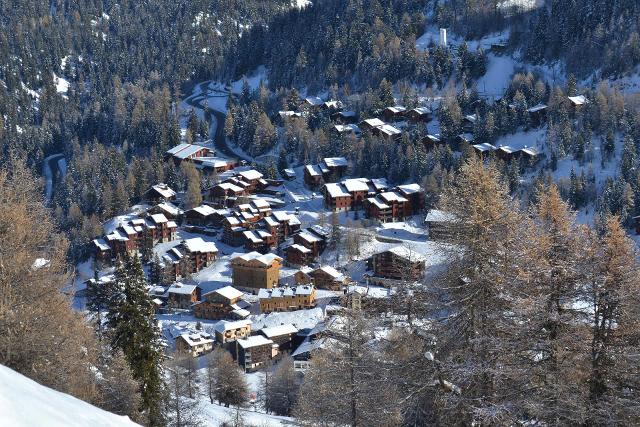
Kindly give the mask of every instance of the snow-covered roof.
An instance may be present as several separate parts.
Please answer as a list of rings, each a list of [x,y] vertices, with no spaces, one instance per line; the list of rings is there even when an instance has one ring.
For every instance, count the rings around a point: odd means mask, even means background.
[[[395,114],[404,112],[407,109],[403,106],[398,106],[400,105],[396,106],[387,107],[386,110],[390,111]]]
[[[164,214],[160,213],[161,214],[152,214],[151,217],[154,223],[159,224],[166,223],[169,221],[168,220]]]
[[[204,167],[217,168],[225,168],[230,162],[226,159],[218,157],[194,157],[193,160]]]
[[[186,143],[182,143],[168,150],[167,151],[166,153],[170,155],[174,155],[190,146],[191,145]]]
[[[330,197],[334,198],[339,197],[348,197],[351,195],[347,192],[345,192],[343,186],[339,184],[335,183],[327,183],[329,184],[325,184],[325,188]]]
[[[413,194],[421,192],[421,188],[419,184],[415,183],[411,184],[399,185],[397,188],[398,190],[407,195],[409,194]]]
[[[344,280],[344,275],[333,267],[328,265],[324,265],[315,270],[316,271],[322,271],[327,274],[331,276],[334,280]]]
[[[249,320],[244,320],[230,321],[222,320],[216,324],[215,329],[218,332],[222,333],[226,331],[243,328],[251,325],[253,323]]]
[[[189,333],[181,334],[179,337],[185,341],[190,347],[194,347],[198,345],[208,344],[212,344],[214,341],[213,337],[207,333],[199,332],[197,333]]]
[[[427,114],[431,114],[431,109],[427,107],[418,107],[411,110],[411,111],[415,112],[418,114],[422,115]]]
[[[283,286],[270,289],[262,288],[258,291],[258,299],[264,299],[290,297],[302,295],[311,295],[315,288],[311,285],[299,285],[297,286]]]
[[[323,104],[323,100],[320,98],[316,96],[312,97],[309,97],[305,98],[305,102],[313,106],[318,106]]]
[[[310,176],[322,176],[322,172],[318,165],[314,164],[315,165],[306,165],[305,168],[307,172]]]
[[[491,144],[487,143],[481,143],[483,144],[479,144],[473,145],[473,148],[481,152],[493,151],[497,149],[496,147]]]
[[[264,328],[259,331],[268,338],[279,337],[279,336],[295,334],[299,331],[294,325],[290,324],[285,324],[280,326],[268,327]]]
[[[208,216],[214,213],[215,209],[210,206],[206,205],[199,205],[201,206],[194,207],[192,210],[203,216]]]
[[[420,253],[419,253],[404,246],[398,245],[400,246],[395,246],[386,250],[392,253],[397,256],[414,262],[424,262],[426,259],[426,257]]]
[[[230,182],[224,182],[219,184],[216,186],[226,191],[229,190],[235,193],[241,193],[244,189]]]
[[[307,339],[302,343],[298,347],[291,355],[293,357],[306,353],[312,352],[312,351],[323,348],[325,344],[326,339],[322,338],[311,341]]]
[[[374,205],[379,209],[388,209],[391,207],[385,203],[377,196],[375,197],[367,198],[368,202]]]
[[[343,111],[338,113],[340,116],[345,117],[355,117],[357,112],[349,110],[351,111]]]
[[[244,231],[243,234],[245,238],[253,243],[263,243],[263,239],[258,235],[256,231],[252,230],[247,230],[249,231]]]
[[[508,154],[512,154],[518,151],[519,150],[507,145],[503,145],[498,148],[498,150]]]
[[[251,261],[255,260],[267,266],[272,264],[274,260],[282,261],[282,258],[272,253],[262,254],[253,250],[252,252],[242,254],[232,259],[232,261],[239,259],[246,261]]]
[[[198,286],[196,285],[189,285],[178,282],[173,284],[168,288],[167,292],[170,294],[191,294],[195,291]]]
[[[181,144],[167,151],[167,153],[179,159],[185,159],[189,158],[193,156],[202,150],[210,150],[206,147],[197,145],[189,144]]]
[[[287,247],[298,251],[305,254],[307,253],[311,253],[312,251],[309,249],[301,245],[297,244],[293,244]]]
[[[464,119],[472,123],[475,123],[477,121],[478,117],[476,114],[471,114],[473,115],[466,115],[465,114]]]
[[[368,180],[355,178],[353,179],[348,179],[343,181],[342,183],[348,192],[352,192],[367,191],[367,193],[369,189]]]
[[[385,125],[385,123],[381,120],[377,118],[373,118],[369,119],[365,119],[363,122],[367,124],[367,125],[376,128]]]
[[[401,134],[402,132],[398,129],[393,126],[388,124],[385,124],[377,128],[382,132],[382,133],[388,136],[393,136]]]
[[[248,310],[240,308],[234,310],[230,313],[232,313],[239,317],[243,319],[247,318],[250,314],[250,313]]]
[[[241,339],[237,340],[237,344],[244,348],[244,349],[249,348],[266,345],[273,345],[274,343],[273,341],[261,335],[255,335],[245,338],[247,339]]]
[[[348,166],[348,162],[346,158],[342,157],[327,157],[329,158],[324,158],[323,160],[327,167],[344,167]]]
[[[536,156],[540,154],[539,150],[533,147],[525,147],[520,150],[520,151],[528,155],[532,156]]]
[[[151,187],[154,190],[163,197],[168,199],[176,196],[176,195],[175,191],[170,188],[167,184],[163,183],[159,183]]]
[[[182,214],[182,210],[177,207],[177,206],[170,202],[165,201],[160,203],[156,205],[158,208],[172,216],[178,216]]]
[[[98,238],[93,240],[93,244],[100,250],[102,251],[106,251],[110,250],[110,246],[107,244],[105,240],[101,238]]]
[[[309,243],[313,243],[322,241],[323,240],[319,237],[311,233],[306,231],[301,231],[303,232],[298,233],[298,237],[303,240]]]
[[[361,132],[360,128],[355,124],[349,124],[345,125],[337,124],[334,127],[338,133],[353,133],[357,134]]]
[[[465,141],[465,142],[470,143],[473,141],[474,141],[474,135],[470,133],[463,133],[457,136]]]
[[[386,178],[374,178],[370,180],[370,181],[373,186],[376,190],[381,190],[387,188],[388,188],[388,184]]]
[[[588,103],[588,102],[587,98],[583,95],[579,95],[577,96],[569,96],[568,99],[575,105],[582,105]]]
[[[230,300],[242,297],[244,293],[237,289],[231,286],[226,286],[221,288],[220,288],[205,294],[206,297],[206,295],[215,293],[220,295]]]
[[[326,108],[334,109],[343,108],[343,104],[341,101],[337,100],[330,100],[323,103]]]
[[[245,179],[250,181],[253,180],[258,180],[262,178],[263,174],[258,171],[254,169],[253,169],[245,171],[239,172],[239,175]]]
[[[252,201],[251,201],[256,208],[261,209],[266,209],[270,208],[270,203],[266,200],[258,198],[259,199],[252,199]]]
[[[186,248],[189,252],[208,253],[212,252],[217,254],[218,250],[214,242],[208,242],[204,241],[201,237],[196,237],[198,238],[193,238],[184,240],[183,243]]]
[[[395,192],[391,191],[392,192],[385,192],[380,194],[380,197],[386,202],[406,202],[409,200]]]

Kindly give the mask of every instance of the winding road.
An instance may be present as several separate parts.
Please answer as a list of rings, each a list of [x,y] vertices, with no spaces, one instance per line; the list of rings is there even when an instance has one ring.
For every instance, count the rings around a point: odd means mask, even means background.
[[[226,113],[207,107],[205,102],[207,98],[218,97],[225,98],[230,96],[230,92],[218,90],[213,90],[209,88],[210,81],[206,81],[198,84],[201,90],[201,93],[187,97],[184,102],[193,107],[202,110],[206,120],[210,122],[212,127],[215,125],[215,131],[213,137],[214,146],[217,152],[221,153],[226,157],[230,159],[244,160],[251,163],[251,159],[242,156],[235,152],[228,146],[224,129]]]

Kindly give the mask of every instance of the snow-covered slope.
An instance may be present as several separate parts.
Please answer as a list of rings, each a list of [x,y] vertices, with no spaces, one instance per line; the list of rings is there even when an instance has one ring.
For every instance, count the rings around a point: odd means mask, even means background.
[[[138,426],[128,418],[110,413],[71,396],[43,386],[4,366],[0,365],[0,425],[16,427],[39,427],[43,426],[52,427],[123,427]]]

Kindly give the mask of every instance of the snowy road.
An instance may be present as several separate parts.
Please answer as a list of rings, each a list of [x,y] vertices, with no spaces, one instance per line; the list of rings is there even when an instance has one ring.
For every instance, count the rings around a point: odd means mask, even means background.
[[[63,153],[58,153],[52,155],[45,158],[43,162],[43,174],[46,180],[45,189],[45,203],[49,204],[53,196],[53,192],[54,182],[55,175],[53,170],[52,165],[63,174],[66,172],[66,162],[60,162],[65,159]],[[64,163],[64,169],[61,167]]]

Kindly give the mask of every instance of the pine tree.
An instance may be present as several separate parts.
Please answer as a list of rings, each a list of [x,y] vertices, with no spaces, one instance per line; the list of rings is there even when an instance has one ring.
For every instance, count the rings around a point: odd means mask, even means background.
[[[142,406],[150,426],[162,425],[164,421],[162,406],[164,384],[162,378],[162,349],[160,343],[160,333],[157,327],[153,305],[146,291],[146,280],[138,256],[128,257],[116,268],[115,276],[116,296],[110,300],[109,311],[107,318],[110,330],[111,344],[113,348],[122,350],[131,368],[134,377],[141,385]]]

